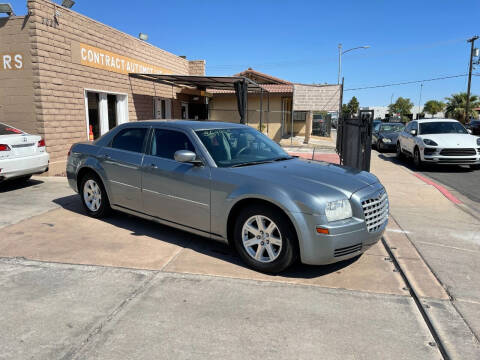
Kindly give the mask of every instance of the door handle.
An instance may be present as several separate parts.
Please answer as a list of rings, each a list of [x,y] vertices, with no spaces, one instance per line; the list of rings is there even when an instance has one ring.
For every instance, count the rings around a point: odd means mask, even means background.
[[[158,168],[156,164],[152,163],[151,165],[150,163],[150,167],[153,169],[157,169]]]
[[[110,159],[111,158],[110,155],[106,154],[104,154],[101,156],[105,159]]]

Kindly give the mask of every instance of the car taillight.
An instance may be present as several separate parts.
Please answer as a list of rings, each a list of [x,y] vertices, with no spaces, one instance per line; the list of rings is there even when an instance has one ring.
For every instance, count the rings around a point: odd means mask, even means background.
[[[9,146],[5,144],[0,144],[0,151],[9,151],[11,150]]]
[[[72,144],[68,152],[67,156],[70,156],[73,146]]]
[[[37,147],[45,147],[46,145],[45,141],[44,139],[41,139],[39,142],[38,140]]]

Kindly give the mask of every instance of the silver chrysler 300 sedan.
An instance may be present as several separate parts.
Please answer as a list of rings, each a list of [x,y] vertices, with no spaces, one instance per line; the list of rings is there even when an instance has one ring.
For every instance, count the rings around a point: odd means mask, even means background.
[[[87,213],[94,217],[103,217],[111,208],[231,244],[250,267],[263,272],[276,273],[288,267],[298,258],[305,264],[328,264],[358,256],[379,240],[387,224],[389,203],[385,189],[375,176],[369,173],[332,164],[298,159],[290,156],[272,140],[248,126],[228,123],[191,121],[145,121],[120,125],[95,141],[74,144],[69,152],[67,174],[70,186],[79,193]]]

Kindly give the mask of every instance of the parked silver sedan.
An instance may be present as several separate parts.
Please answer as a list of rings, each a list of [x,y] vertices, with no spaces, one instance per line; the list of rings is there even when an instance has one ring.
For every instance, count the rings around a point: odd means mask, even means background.
[[[182,121],[145,121],[120,125],[95,141],[74,144],[69,152],[67,174],[70,186],[79,193],[87,213],[95,218],[105,216],[111,208],[231,244],[250,267],[263,272],[276,273],[285,269],[298,258],[305,264],[328,264],[358,256],[380,239],[388,221],[388,198],[384,188],[375,176],[369,173],[328,163],[304,160],[290,156],[274,142],[249,126],[216,122]]]

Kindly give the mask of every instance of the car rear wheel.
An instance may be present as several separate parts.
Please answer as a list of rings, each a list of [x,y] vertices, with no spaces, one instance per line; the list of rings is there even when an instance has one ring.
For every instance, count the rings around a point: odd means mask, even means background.
[[[403,154],[400,143],[401,142],[397,142],[396,149],[396,156],[398,159],[402,159],[403,158]]]
[[[240,213],[235,224],[234,235],[234,244],[237,251],[246,264],[255,270],[267,273],[278,273],[290,266],[296,260],[298,252],[297,247],[297,238],[294,230],[288,218],[277,210],[267,206],[259,205],[245,208]]]
[[[100,218],[106,216],[110,210],[110,206],[107,194],[101,181],[95,174],[89,173],[82,178],[80,189],[81,191],[80,195],[85,209],[88,215],[96,218]]]

